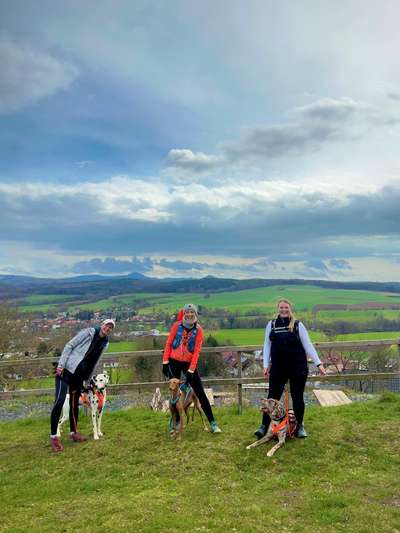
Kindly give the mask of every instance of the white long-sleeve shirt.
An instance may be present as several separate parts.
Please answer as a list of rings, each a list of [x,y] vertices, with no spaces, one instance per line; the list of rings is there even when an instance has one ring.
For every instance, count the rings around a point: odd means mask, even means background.
[[[310,339],[307,331],[303,323],[299,321],[298,326],[299,335],[301,343],[305,351],[307,358],[310,356],[315,365],[320,365],[321,361],[315,348],[312,343]],[[271,344],[270,336],[272,325],[272,321],[269,321],[266,327],[265,334],[265,339],[263,351],[263,364],[264,368],[268,368],[270,364]]]

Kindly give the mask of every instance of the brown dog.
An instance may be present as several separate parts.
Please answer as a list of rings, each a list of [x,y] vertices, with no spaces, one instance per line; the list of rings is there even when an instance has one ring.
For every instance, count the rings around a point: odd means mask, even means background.
[[[265,412],[270,416],[271,420],[267,433],[264,437],[247,446],[246,449],[250,449],[266,443],[276,437],[278,438],[278,443],[269,450],[267,454],[268,457],[272,457],[275,452],[284,445],[287,436],[291,437],[293,436],[297,425],[293,411],[289,409],[287,413],[282,402],[274,399],[262,399],[261,411]]]
[[[208,431],[202,415],[199,401],[191,386],[181,386],[183,382],[176,378],[171,378],[169,381],[169,387],[170,395],[169,406],[171,414],[171,427],[170,432],[171,436],[180,439],[185,428],[185,424],[189,423],[189,409],[192,404],[193,406],[192,419],[193,422],[195,410],[199,412],[202,422],[204,431]],[[178,414],[180,420],[179,427],[178,425],[177,420]]]

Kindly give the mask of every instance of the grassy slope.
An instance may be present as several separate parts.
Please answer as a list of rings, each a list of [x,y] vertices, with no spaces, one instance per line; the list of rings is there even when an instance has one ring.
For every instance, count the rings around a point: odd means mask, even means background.
[[[392,295],[370,291],[341,290],[327,289],[310,285],[311,286],[276,286],[239,291],[210,294],[207,298],[200,294],[176,294],[148,299],[154,303],[154,308],[166,310],[173,312],[189,298],[196,304],[201,304],[208,308],[226,308],[230,310],[243,312],[257,308],[267,313],[275,311],[276,302],[280,297],[284,297],[294,302],[297,311],[309,311],[315,304],[326,303],[338,304],[343,303],[361,303],[370,301],[389,302],[400,302],[400,295]]]
[[[216,338],[220,344],[225,344],[229,341],[237,345],[260,345],[264,343],[265,328],[257,329],[224,329],[212,331],[206,329],[205,334],[206,339],[209,334]],[[338,341],[365,340],[392,339],[396,339],[400,338],[400,332],[370,332],[366,333],[361,333],[337,335],[334,340]],[[111,342],[109,346],[108,353],[130,351],[137,349],[136,341],[126,341],[124,342]],[[311,340],[315,342],[323,342],[328,340],[323,333],[316,331],[310,331]]]
[[[134,305],[136,301],[146,299],[151,303],[150,307],[141,308],[141,312],[146,313],[159,310],[174,312],[186,301],[192,301],[197,304],[201,304],[208,308],[226,308],[232,311],[245,312],[256,308],[261,312],[269,314],[274,311],[276,302],[279,297],[285,297],[294,302],[297,311],[304,312],[310,311],[314,305],[324,303],[360,303],[369,301],[390,302],[400,302],[400,295],[392,295],[371,291],[364,291],[333,289],[326,289],[315,286],[284,286],[284,285],[238,291],[216,293],[205,296],[199,293],[163,294],[142,293],[121,295],[87,304],[69,306],[70,310],[80,309],[93,310],[100,310],[130,303]],[[24,300],[24,305],[20,310],[31,311],[43,311],[47,309],[54,308],[56,297],[52,296],[42,296],[38,295]],[[329,318],[337,313],[341,316],[340,312],[327,311],[320,315]],[[371,315],[375,312],[368,311]],[[380,315],[386,312],[380,311]]]
[[[114,531],[165,532],[183,528],[190,531],[239,532],[261,531],[392,532],[400,528],[400,445],[398,437],[398,421],[400,413],[400,399],[391,395],[384,400],[333,408],[310,407],[306,415],[307,427],[311,435],[307,440],[292,440],[271,460],[266,457],[266,446],[246,452],[245,447],[252,439],[252,431],[259,421],[259,413],[254,409],[247,409],[242,416],[236,415],[234,408],[216,411],[223,432],[220,436],[202,433],[198,419],[187,431],[182,442],[170,441],[166,431],[166,415],[138,409],[105,414],[104,425],[107,435],[103,441],[67,445],[64,454],[53,456],[49,450],[47,419],[0,423],[0,524],[3,531]],[[84,417],[81,429],[88,431],[90,422]]]

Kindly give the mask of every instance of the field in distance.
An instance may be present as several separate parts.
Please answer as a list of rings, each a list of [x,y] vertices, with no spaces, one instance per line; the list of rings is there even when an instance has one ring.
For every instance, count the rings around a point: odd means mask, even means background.
[[[400,294],[359,290],[335,289],[327,289],[312,285],[283,285],[236,291],[212,293],[166,293],[162,294],[140,293],[121,295],[88,303],[78,304],[73,303],[74,298],[70,296],[54,295],[37,295],[24,298],[18,302],[19,310],[23,312],[47,312],[61,310],[72,312],[79,310],[102,311],[110,311],[130,305],[137,312],[141,314],[151,314],[159,312],[174,313],[186,302],[191,301],[208,309],[223,309],[240,314],[248,314],[272,316],[275,310],[276,301],[281,297],[287,298],[294,303],[297,314],[304,318],[311,314],[313,307],[320,304],[357,304],[371,302],[375,302],[391,304],[400,304]],[[322,320],[369,320],[379,315],[388,318],[399,318],[400,311],[388,309],[383,310],[366,309],[354,311],[323,310],[318,313],[318,318]]]

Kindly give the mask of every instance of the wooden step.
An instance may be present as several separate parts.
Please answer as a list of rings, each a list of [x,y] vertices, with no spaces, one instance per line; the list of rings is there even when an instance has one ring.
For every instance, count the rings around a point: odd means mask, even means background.
[[[313,392],[317,400],[321,406],[332,406],[343,405],[347,404],[352,403],[351,399],[341,390],[329,390],[313,389]]]

